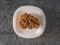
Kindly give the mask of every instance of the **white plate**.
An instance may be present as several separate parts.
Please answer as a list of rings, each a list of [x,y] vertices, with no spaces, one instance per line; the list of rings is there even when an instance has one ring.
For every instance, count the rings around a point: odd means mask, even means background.
[[[13,28],[15,32],[19,37],[28,38],[37,38],[35,37],[41,36],[44,31],[46,23],[46,20],[44,12],[39,8],[35,6],[22,6],[18,8],[15,12],[13,18]],[[17,15],[22,12],[26,12],[29,13],[38,18],[39,18],[40,24],[39,28],[37,29],[33,29],[29,30],[31,29],[26,29],[22,31],[19,32],[16,26],[16,23]]]

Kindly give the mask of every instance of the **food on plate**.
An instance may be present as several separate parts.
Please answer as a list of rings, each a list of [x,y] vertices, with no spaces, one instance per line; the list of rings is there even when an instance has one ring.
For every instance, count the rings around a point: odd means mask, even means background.
[[[38,18],[35,17],[30,14],[26,13],[21,13],[18,15],[17,22],[18,30],[20,28],[24,29],[28,28],[31,29],[36,28],[37,29],[38,28],[40,24]]]

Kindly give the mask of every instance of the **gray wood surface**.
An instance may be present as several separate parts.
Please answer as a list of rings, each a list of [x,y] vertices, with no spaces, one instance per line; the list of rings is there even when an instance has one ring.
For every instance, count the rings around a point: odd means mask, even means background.
[[[60,45],[60,0],[0,0],[0,45]],[[23,6],[24,5],[32,5],[36,6],[40,8],[45,12],[46,20],[47,24],[46,22],[46,27],[45,31],[42,35],[42,36],[39,37],[34,39],[25,39],[18,37],[15,33],[13,29],[12,24],[13,15],[15,11],[18,7]]]

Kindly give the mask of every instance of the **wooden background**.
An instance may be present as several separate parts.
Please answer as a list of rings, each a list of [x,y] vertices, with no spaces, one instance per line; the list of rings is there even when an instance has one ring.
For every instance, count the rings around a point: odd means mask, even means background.
[[[0,0],[0,45],[60,45],[60,0]],[[45,12],[46,20],[47,24],[46,22],[46,27],[45,31],[42,36],[39,37],[34,39],[26,39],[18,37],[15,33],[13,29],[12,24],[13,15],[15,11],[18,7],[23,6],[24,5],[32,5],[36,6],[40,8]]]

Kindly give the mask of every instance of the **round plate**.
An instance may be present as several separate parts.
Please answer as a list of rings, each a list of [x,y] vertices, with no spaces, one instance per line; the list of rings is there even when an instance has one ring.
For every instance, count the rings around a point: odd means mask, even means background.
[[[22,6],[18,8],[15,12],[13,18],[13,28],[15,32],[19,37],[28,38],[35,38],[39,36],[41,36],[44,31],[46,23],[46,20],[44,12],[39,8],[35,6]],[[26,12],[29,13],[34,16],[38,18],[40,22],[40,25],[38,29],[27,29],[29,28],[25,29],[21,29],[21,31],[18,31],[17,27],[16,24],[17,26],[16,22],[18,14],[22,12]]]

